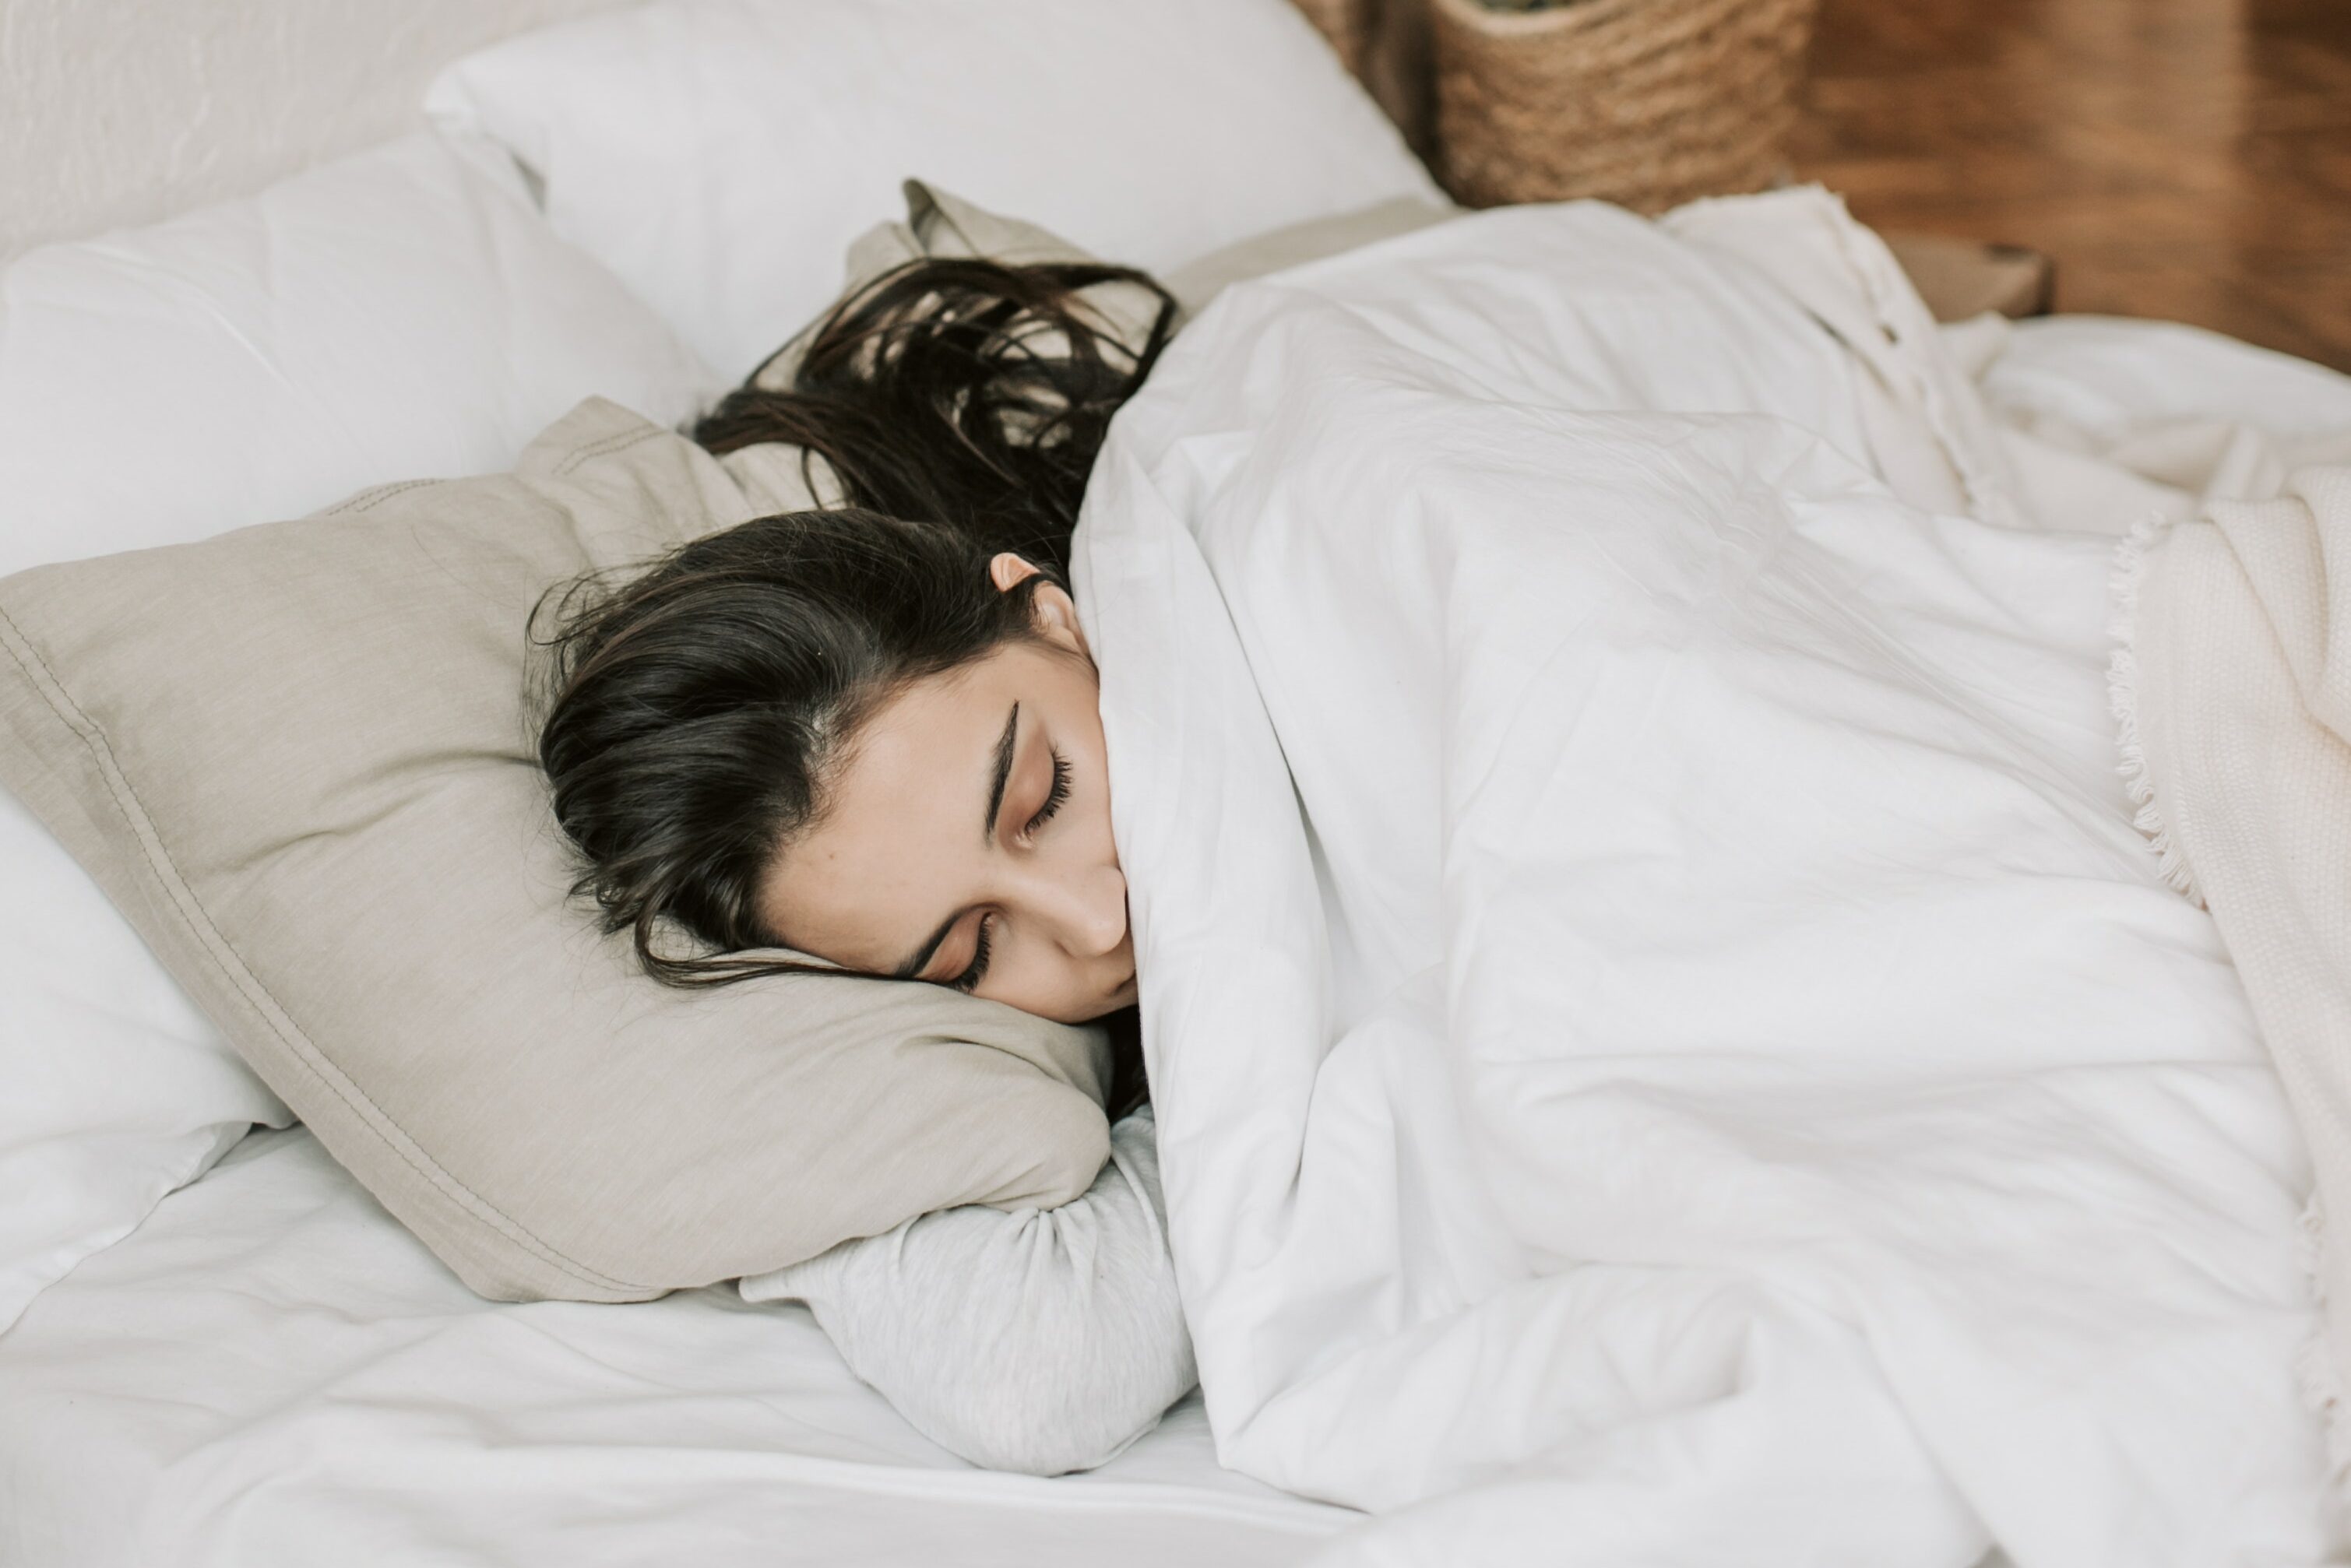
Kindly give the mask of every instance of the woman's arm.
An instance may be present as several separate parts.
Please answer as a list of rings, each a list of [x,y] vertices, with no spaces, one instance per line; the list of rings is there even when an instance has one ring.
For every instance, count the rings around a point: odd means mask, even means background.
[[[1197,1380],[1165,1238],[1152,1114],[1145,1107],[1113,1128],[1111,1159],[1086,1195],[1052,1211],[956,1207],[916,1218],[882,1236],[846,1243],[799,1265],[740,1282],[747,1301],[803,1300],[852,1367],[928,1437],[967,1459],[989,1468],[1049,1475],[1101,1465],[1148,1430]]]

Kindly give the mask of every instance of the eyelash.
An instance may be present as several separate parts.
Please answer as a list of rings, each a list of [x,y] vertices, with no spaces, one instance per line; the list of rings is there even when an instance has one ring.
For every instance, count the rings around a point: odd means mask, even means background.
[[[993,915],[983,917],[978,928],[974,957],[965,971],[948,982],[951,988],[967,993],[973,992],[985,977],[991,957]]]
[[[1067,761],[1057,750],[1051,753],[1053,775],[1045,800],[1023,831],[1031,836],[1052,819],[1070,796],[1071,771]],[[953,988],[967,993],[974,991],[984,978],[991,959],[993,915],[982,919],[977,932],[974,957],[964,971],[946,983]]]
[[[1069,798],[1071,785],[1071,769],[1065,758],[1056,750],[1051,753],[1052,768],[1052,781],[1044,802],[1026,826],[1025,834],[1033,835],[1050,821]]]

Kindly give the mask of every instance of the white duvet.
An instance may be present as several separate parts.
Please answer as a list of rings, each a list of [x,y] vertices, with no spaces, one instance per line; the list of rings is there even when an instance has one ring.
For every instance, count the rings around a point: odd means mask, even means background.
[[[2164,886],[2128,816],[2105,698],[2109,538],[2010,527],[1970,410],[1938,405],[1938,347],[1856,263],[1806,308],[1756,264],[1604,207],[1486,214],[1232,292],[1188,329],[1113,430],[1078,537],[1080,597],[1102,672],[1118,838],[1130,884],[1173,1239],[1220,1457],[1265,1481],[1385,1515],[1335,1550],[1352,1562],[1969,1565],[1996,1545],[2022,1568],[2314,1563],[2333,1552],[2319,1439],[2293,1370],[2314,1319],[2297,1246],[2307,1164],[2210,919]],[[1939,449],[1979,517],[1919,510],[1888,488],[1905,450]],[[1848,349],[1821,325],[1868,318],[1896,335]],[[1841,232],[1802,201],[1782,207],[1813,239]]]

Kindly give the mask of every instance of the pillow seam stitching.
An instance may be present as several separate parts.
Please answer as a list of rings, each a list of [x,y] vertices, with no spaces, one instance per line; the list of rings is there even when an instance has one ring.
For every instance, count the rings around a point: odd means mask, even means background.
[[[419,479],[376,486],[361,491],[318,516],[324,517],[356,515],[371,509],[384,501],[405,493],[444,483],[438,479]]]
[[[569,476],[582,465],[594,458],[608,455],[646,440],[670,435],[674,433],[649,424],[607,436],[572,450],[552,470],[557,476]]]

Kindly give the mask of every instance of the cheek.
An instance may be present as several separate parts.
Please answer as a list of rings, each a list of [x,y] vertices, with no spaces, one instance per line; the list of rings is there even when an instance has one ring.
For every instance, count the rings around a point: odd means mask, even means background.
[[[979,990],[980,996],[1055,1021],[1073,1024],[1090,1021],[1101,1014],[1102,999],[1124,976],[1113,974],[1119,967],[1117,956],[1096,961],[1078,959],[1051,941],[1016,939],[1006,944]]]

